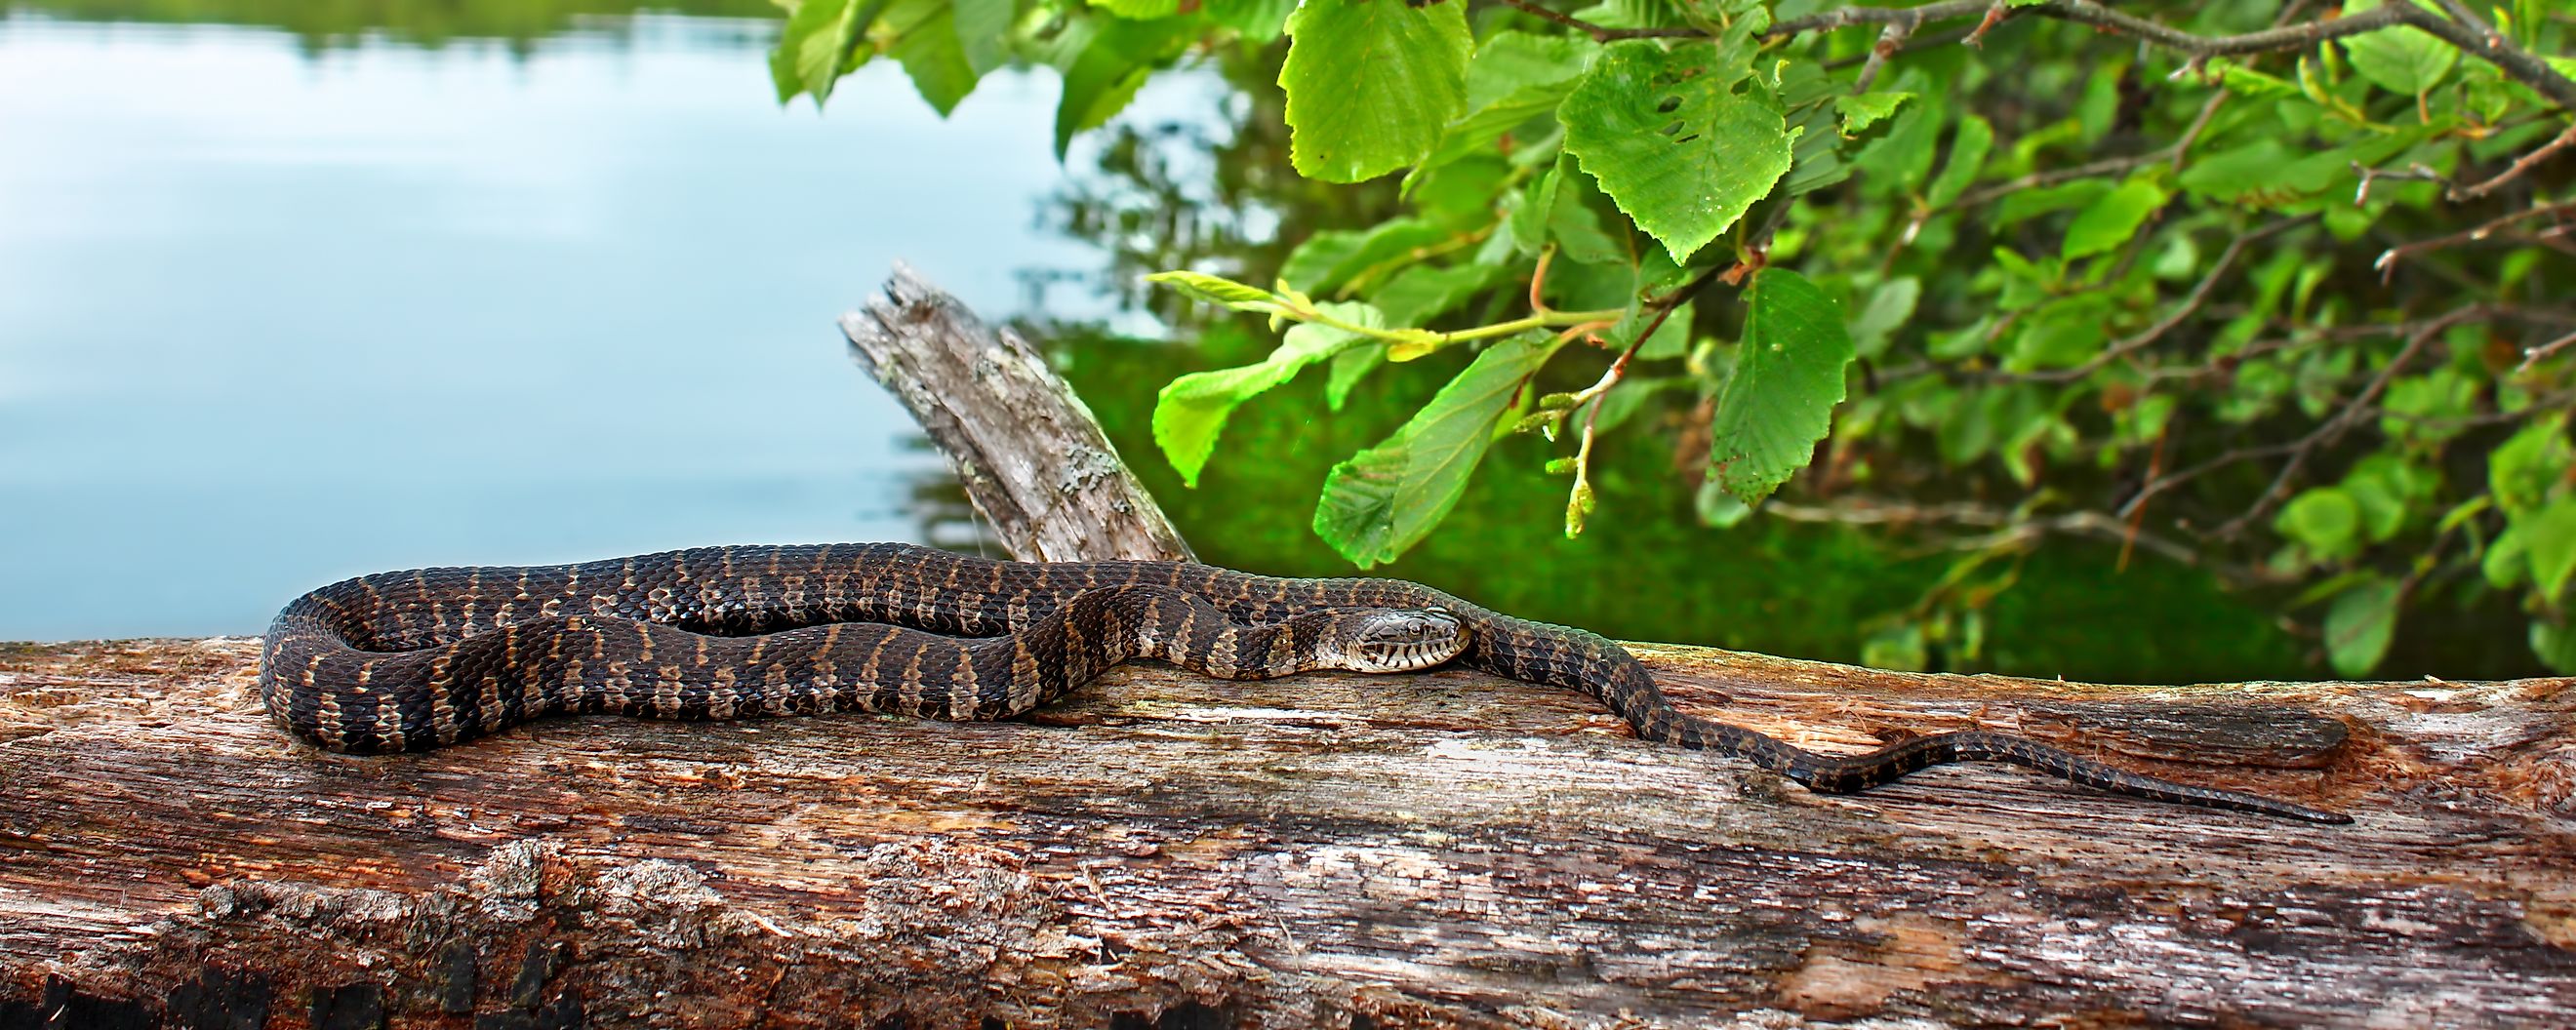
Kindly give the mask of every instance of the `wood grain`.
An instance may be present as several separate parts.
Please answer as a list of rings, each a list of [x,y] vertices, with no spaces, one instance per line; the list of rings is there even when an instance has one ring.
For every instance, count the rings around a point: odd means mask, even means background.
[[[565,719],[429,755],[354,758],[303,748],[268,726],[252,695],[253,640],[12,646],[0,665],[0,1026],[43,1025],[47,1013],[238,1026],[1694,1026],[1917,1018],[1922,1024],[2560,1026],[2576,1005],[2576,769],[2568,683],[2265,684],[2159,689],[1887,673],[1704,649],[1634,645],[1684,705],[1731,695],[1722,715],[1815,747],[1864,747],[1884,733],[1984,726],[2030,733],[2159,774],[2337,805],[2361,820],[2337,829],[2133,802],[1994,766],[1940,770],[1858,797],[1815,796],[1734,761],[1638,743],[1583,697],[1462,672],[1219,684],[1153,665],[1117,670],[1070,704],[1018,724],[956,725],[862,716],[699,724]]]
[[[1036,348],[1010,328],[990,329],[961,303],[899,264],[880,294],[840,320],[853,358],[904,405],[950,461],[970,500],[987,519],[1002,545],[1019,560],[1192,559],[1188,546],[1123,462],[1077,394],[1052,371]]]

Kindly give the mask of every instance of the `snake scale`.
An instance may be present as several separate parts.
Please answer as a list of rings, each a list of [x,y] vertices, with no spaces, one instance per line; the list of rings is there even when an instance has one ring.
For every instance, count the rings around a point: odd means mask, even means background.
[[[896,543],[698,548],[572,565],[427,569],[359,576],[295,599],[276,618],[263,647],[259,686],[268,711],[291,732],[329,750],[357,753],[426,751],[555,714],[606,713],[690,720],[857,710],[959,720],[1008,719],[1056,699],[1120,661],[1151,656],[1221,679],[1264,679],[1320,667],[1399,673],[1451,661],[1519,681],[1580,690],[1598,699],[1646,740],[1737,756],[1817,791],[1850,794],[1937,764],[1980,759],[2018,764],[2120,795],[2330,824],[2350,817],[2263,796],[2149,778],[2020,737],[1975,730],[1920,736],[1856,756],[1815,754],[1759,732],[1676,710],[1639,661],[1611,640],[1586,631],[1509,617],[1400,579],[1284,579],[1180,562],[1011,563]]]

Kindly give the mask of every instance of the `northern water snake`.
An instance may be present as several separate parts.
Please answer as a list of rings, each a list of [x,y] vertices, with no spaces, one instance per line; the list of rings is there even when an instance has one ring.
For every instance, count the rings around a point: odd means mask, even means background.
[[[1586,631],[1508,617],[1406,580],[1272,578],[1190,563],[1119,561],[1045,564],[1001,562],[897,543],[698,548],[574,565],[427,569],[362,576],[293,600],[270,627],[259,678],[266,707],[288,730],[327,749],[363,753],[439,748],[550,714],[605,712],[683,720],[860,710],[953,719],[1007,719],[1055,698],[1129,656],[1159,657],[1220,678],[1266,678],[1320,666],[1394,672],[1448,660],[1517,680],[1581,690],[1599,699],[1647,740],[1735,755],[1823,793],[1859,792],[1935,764],[1978,759],[2019,764],[2122,795],[2331,824],[2350,817],[2267,797],[2146,777],[2015,736],[1975,730],[1920,736],[1861,755],[1825,755],[1672,707],[1641,663],[1613,641]]]

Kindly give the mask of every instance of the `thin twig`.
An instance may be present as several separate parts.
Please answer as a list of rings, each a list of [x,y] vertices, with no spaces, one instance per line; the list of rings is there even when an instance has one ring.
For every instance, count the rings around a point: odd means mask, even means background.
[[[2482,241],[2499,229],[2533,217],[2576,214],[2576,201],[2537,206],[2507,214],[2460,232],[2401,245],[2385,251],[2373,264],[2373,268],[2381,272],[2384,281],[2393,274],[2394,266],[2406,257],[2464,243]]]
[[[2471,18],[2467,23],[2409,3],[2388,3],[2369,10],[2328,19],[2225,36],[2203,36],[2119,11],[2089,0],[2050,0],[2010,10],[2005,16],[2037,15],[2083,24],[2173,50],[2195,60],[2221,56],[2304,49],[2329,41],[2402,25],[2415,27],[2449,42],[2568,109],[2576,111],[2576,82]],[[1915,7],[1850,7],[1777,22],[1763,33],[1767,39],[1867,25],[1903,25],[1909,33],[1930,22],[1972,17],[1992,22],[1996,4],[1991,0],[1938,0]],[[1508,6],[1588,34],[1598,42],[1643,38],[1689,38],[1710,35],[1707,29],[1684,26],[1629,29],[1608,28],[1547,9],[1531,0],[1502,0]]]
[[[1856,79],[1851,92],[1856,95],[1866,92],[1880,72],[1886,60],[1900,50],[1911,33],[1914,25],[1902,22],[1889,22],[1870,51],[1870,55]]]
[[[2516,368],[2516,375],[2525,372],[2541,361],[2545,360],[2572,345],[2576,345],[2576,333],[2571,333],[2541,345],[2526,349],[2524,359]]]
[[[2279,220],[2241,235],[2231,242],[2206,274],[2183,300],[2152,325],[2113,344],[2082,364],[2064,369],[2026,373],[2009,378],[2043,382],[2065,382],[2083,378],[2121,358],[2162,338],[2197,312],[2239,259],[2249,244],[2311,222],[2316,215],[2302,215]]]
[[[2488,315],[2483,305],[2468,305],[2426,322],[2407,338],[2406,344],[2373,378],[2361,394],[2352,399],[2342,410],[2297,442],[2279,473],[2249,509],[2213,530],[2212,537],[2225,540],[2238,534],[2248,525],[2267,514],[2280,501],[2314,452],[2339,440],[2369,409],[2394,379],[2430,341],[2452,326]]]
[[[2541,163],[2558,154],[2576,146],[2576,124],[2549,142],[2515,160],[2503,171],[2484,181],[2464,187],[2454,186],[2447,195],[2452,201],[2463,201],[2481,198],[2522,176]]]

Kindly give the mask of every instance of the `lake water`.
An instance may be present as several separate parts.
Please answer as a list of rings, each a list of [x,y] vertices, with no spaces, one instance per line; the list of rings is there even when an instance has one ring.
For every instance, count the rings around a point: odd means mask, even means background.
[[[518,46],[458,40],[432,50],[377,38],[317,52],[293,34],[247,27],[88,24],[23,16],[0,18],[0,549],[0,639],[256,633],[284,600],[307,588],[360,572],[429,564],[545,563],[715,542],[918,539],[904,496],[939,460],[907,445],[909,417],[847,361],[834,319],[871,293],[900,258],[992,318],[1031,309],[1017,272],[1091,268],[1095,252],[1038,227],[1038,207],[1066,176],[1048,148],[1058,85],[1050,72],[995,75],[943,122],[887,62],[843,82],[828,112],[776,106],[763,59],[775,22],[660,16],[621,18]],[[1166,77],[1139,100],[1144,117],[1190,117],[1221,87]],[[1103,316],[1099,301],[1058,289],[1044,309],[1057,316]]]

